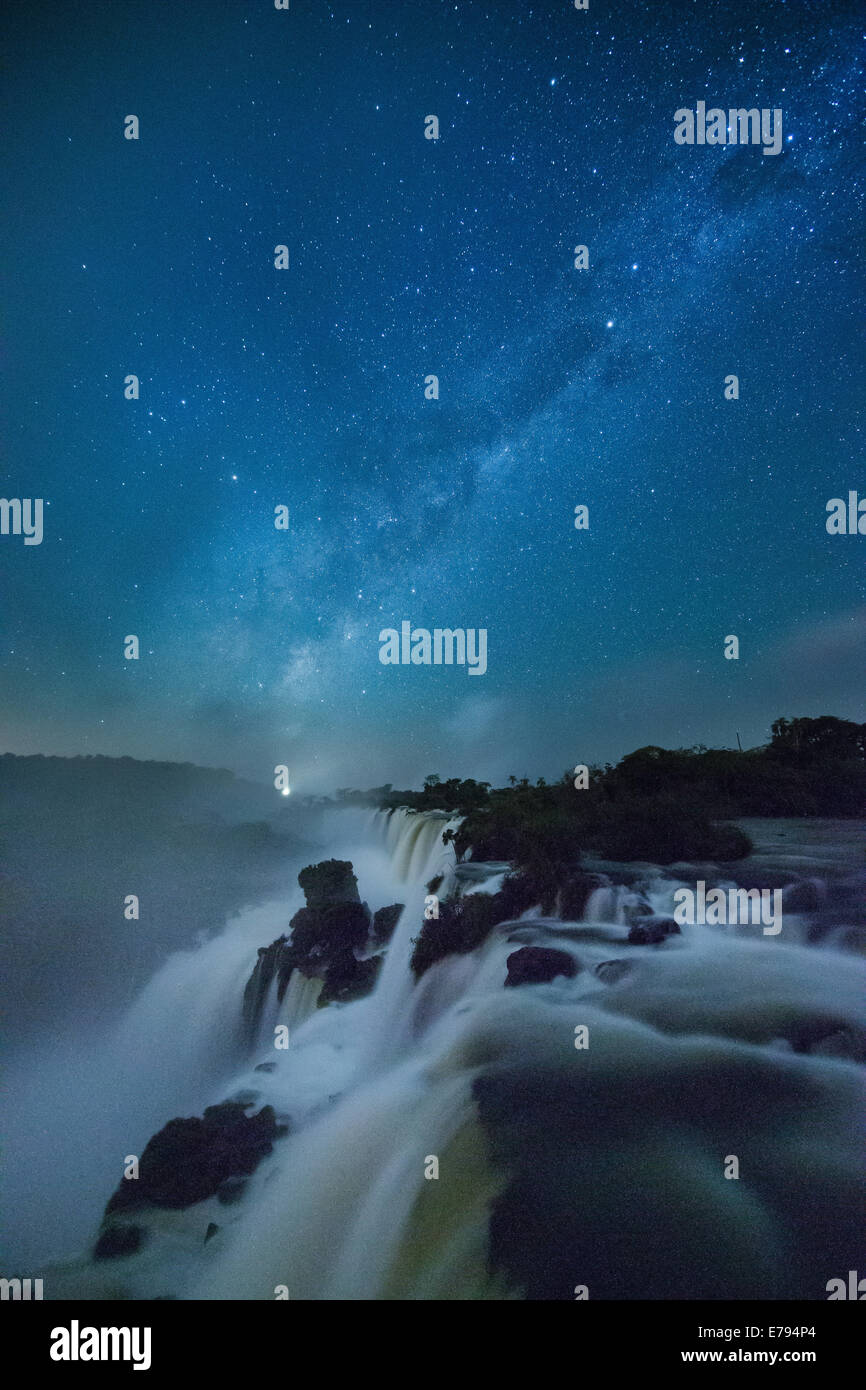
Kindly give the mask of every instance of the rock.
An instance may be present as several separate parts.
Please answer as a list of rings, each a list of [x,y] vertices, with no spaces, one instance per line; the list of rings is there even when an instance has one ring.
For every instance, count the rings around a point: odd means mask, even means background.
[[[578,922],[583,920],[583,914],[587,903],[593,891],[607,882],[603,875],[585,872],[572,875],[565,883],[561,889],[559,897],[559,915],[562,920]]]
[[[595,969],[596,976],[606,984],[613,985],[631,971],[633,962],[622,960],[610,960],[599,964]]]
[[[215,1194],[226,1179],[236,1175],[250,1175],[272,1148],[272,1141],[283,1132],[276,1124],[272,1106],[265,1106],[257,1115],[247,1116],[243,1105],[232,1101],[206,1108],[203,1118],[174,1118],[148,1142],[141,1157],[138,1180],[122,1180],[106,1207],[106,1214],[150,1204],[171,1209],[184,1208]]]
[[[235,1104],[241,1105],[245,1110],[256,1104],[261,1095],[261,1092],[249,1089],[239,1091],[230,1097],[230,1101]]]
[[[339,956],[326,970],[325,981],[317,1002],[317,1007],[323,1007],[332,1002],[346,1003],[369,993],[373,986],[383,963],[383,956],[376,956],[358,960],[351,952]]]
[[[836,1020],[824,1017],[814,1017],[797,1022],[789,1029],[787,1035],[795,1052],[860,1061],[866,1061],[866,1030],[859,1030],[847,1023],[844,1019]]]
[[[506,875],[499,893],[494,895],[497,922],[517,918],[525,911],[544,902],[550,895],[550,888],[539,880],[537,876],[521,872]]]
[[[813,880],[802,880],[787,887],[783,890],[782,904],[784,913],[793,914],[812,913],[818,911],[822,905],[820,886]]]
[[[525,873],[507,874],[498,893],[473,892],[440,903],[439,919],[423,920],[411,961],[411,967],[417,979],[432,965],[449,954],[467,954],[482,944],[492,929],[500,923],[516,919],[529,908],[553,900],[556,891],[536,875]]]
[[[216,1222],[209,1222],[204,1239],[204,1244],[207,1244],[210,1239],[215,1235],[216,1235],[220,1228]]]
[[[129,1255],[140,1249],[147,1236],[146,1228],[136,1225],[111,1225],[101,1234],[93,1250],[93,1260],[100,1260],[114,1258]]]
[[[298,874],[298,882],[304,892],[307,906],[312,909],[327,907],[334,904],[360,903],[356,877],[351,862],[331,859],[305,868]]]
[[[843,1028],[828,1035],[812,1046],[810,1050],[812,1054],[859,1062],[866,1062],[866,1037],[851,1028]]]
[[[643,945],[657,945],[662,943],[669,935],[680,934],[680,927],[672,918],[656,917],[642,918],[631,926],[628,935],[628,944]]]
[[[247,1185],[248,1179],[240,1176],[231,1176],[221,1183],[216,1193],[217,1201],[222,1205],[232,1205],[240,1200]]]
[[[297,876],[307,902],[290,920],[291,939],[283,936],[259,951],[259,958],[244,992],[243,1019],[249,1046],[255,1041],[261,1020],[261,1012],[275,975],[278,981],[277,998],[281,1002],[294,969],[311,979],[321,979],[324,983],[318,1002],[320,1007],[336,1001],[347,1002],[371,990],[382,960],[358,959],[366,949],[374,920],[367,904],[360,901],[352,865],[347,861],[329,860],[306,868]],[[396,904],[376,914],[381,931],[392,930],[401,909]]]
[[[574,977],[581,968],[570,954],[554,948],[533,946],[526,946],[511,954],[507,959],[508,973],[505,982],[506,987],[532,983],[547,982],[559,976]]]
[[[636,897],[631,901],[626,900],[623,905],[623,919],[628,926],[639,925],[653,916],[652,907],[645,897],[641,895]]]
[[[277,1065],[276,1062],[269,1061],[267,1062],[261,1063],[255,1066],[254,1070],[257,1072],[271,1073],[275,1070]]]
[[[393,934],[403,908],[404,904],[392,904],[394,905],[378,909],[373,917],[371,934],[373,943],[378,947],[388,942]]]
[[[492,895],[480,892],[440,903],[440,915],[438,919],[423,919],[411,960],[411,967],[417,979],[432,965],[450,954],[466,954],[477,948],[485,939],[494,926],[506,916],[499,901],[500,895]]]
[[[283,935],[267,947],[259,948],[257,962],[244,990],[242,1013],[244,1033],[248,1044],[252,1045],[256,1036],[263,1006],[275,974],[280,976],[278,999],[282,998],[294,965],[290,957],[290,948],[287,937]]]
[[[768,865],[759,865],[741,864],[728,876],[736,882],[736,887],[755,890],[795,887],[802,881],[793,876],[789,871],[775,869]],[[712,886],[719,886],[716,881]]]
[[[313,908],[301,908],[292,919],[291,959],[309,976],[322,974],[321,966],[328,963],[333,956],[365,948],[370,928],[369,908],[359,902],[348,902]]]

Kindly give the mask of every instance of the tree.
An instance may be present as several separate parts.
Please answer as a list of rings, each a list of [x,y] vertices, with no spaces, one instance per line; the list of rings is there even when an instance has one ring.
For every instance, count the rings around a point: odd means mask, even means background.
[[[776,719],[772,726],[771,751],[784,757],[792,757],[805,762],[820,759],[849,760],[866,758],[866,725],[832,716],[822,716],[817,718]]]

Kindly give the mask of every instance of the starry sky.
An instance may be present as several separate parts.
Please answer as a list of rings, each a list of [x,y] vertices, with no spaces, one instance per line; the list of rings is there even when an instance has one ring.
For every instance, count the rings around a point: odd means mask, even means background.
[[[453,776],[559,775],[578,761],[611,761],[641,745],[761,744],[777,715],[863,717],[866,538],[826,534],[826,501],[866,485],[858,410],[865,388],[856,301],[862,296],[863,22],[859,5],[832,0],[593,0],[585,13],[566,0],[293,0],[287,13],[265,0],[12,4],[4,20],[4,372],[0,495],[45,498],[43,544],[0,535],[0,749],[21,753],[104,753],[222,765],[264,782],[285,762],[298,792]],[[707,105],[783,108],[783,152],[675,145],[674,110]],[[378,633],[407,619],[415,626],[488,629],[488,669],[382,666]],[[124,660],[123,638],[140,637],[141,660]],[[140,400],[123,399],[127,373],[141,378]],[[726,635],[739,635],[740,661],[723,659]],[[140,140],[123,139],[125,115],[139,116]],[[723,399],[727,374],[739,375],[740,400]],[[589,530],[574,530],[575,505],[589,506]],[[574,269],[575,245],[589,246],[590,269]],[[274,269],[275,245],[289,246],[289,270]],[[289,531],[274,529],[276,505],[289,506]],[[423,138],[428,114],[440,118],[439,141]],[[423,395],[429,373],[440,377],[440,400]]]

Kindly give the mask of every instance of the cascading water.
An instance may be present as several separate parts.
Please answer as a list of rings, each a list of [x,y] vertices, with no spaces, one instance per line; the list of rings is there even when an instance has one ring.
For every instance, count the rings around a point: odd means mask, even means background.
[[[8,1117],[5,1122],[4,1205],[9,1212],[6,1227],[16,1261],[31,1262],[75,1248],[95,1225],[127,1153],[140,1153],[151,1134],[176,1113],[197,1113],[210,1101],[214,1088],[234,1073],[242,1058],[239,1003],[261,942],[284,930],[292,911],[303,899],[299,889],[294,899],[245,911],[229,921],[221,933],[196,949],[171,954],[120,1021],[112,1028],[54,1038],[50,1031],[38,1053],[28,1051],[11,1059],[6,1078]],[[32,1190],[41,1191],[41,1221],[33,1222],[28,1197]]]
[[[401,1054],[406,1042],[413,982],[410,967],[414,935],[419,934],[424,918],[424,906],[428,882],[442,877],[439,896],[445,898],[453,885],[456,863],[453,849],[443,844],[442,837],[446,829],[459,822],[438,813],[420,815],[399,808],[391,813],[379,813],[384,819],[386,839],[396,871],[403,881],[406,902],[393,936],[371,1004],[368,1037],[362,1054],[361,1065],[365,1070],[372,1069]]]
[[[286,1118],[292,1129],[254,1173],[240,1202],[228,1209],[200,1202],[175,1221],[162,1258],[156,1234],[148,1256],[123,1261],[126,1296],[271,1299],[281,1287],[294,1299],[570,1297],[572,1284],[588,1283],[595,1297],[821,1297],[825,1279],[857,1263],[852,1227],[858,1213],[856,1125],[866,1047],[866,960],[840,946],[862,940],[863,875],[855,845],[845,864],[808,864],[808,877],[786,889],[795,908],[784,940],[764,938],[760,926],[686,928],[659,948],[625,942],[634,914],[671,915],[675,892],[692,873],[641,866],[601,866],[579,921],[563,922],[530,912],[494,928],[472,953],[444,956],[416,982],[409,965],[429,880],[444,875],[440,893],[499,889],[503,865],[473,865],[461,886],[450,847],[441,844],[446,817],[397,811],[333,816],[334,851],[351,858],[371,907],[405,902],[374,991],[352,1003],[316,1009],[319,984],[295,972],[281,1002],[270,992],[251,1061],[208,1096],[215,1101],[245,1090]],[[243,960],[236,923],[197,962],[214,973],[193,1039],[198,1057],[209,1026],[226,1030],[232,991],[238,1016]],[[553,945],[578,971],[529,988],[503,989],[509,956],[525,944]],[[148,999],[167,991],[166,1009],[186,998],[169,970],[133,1011],[124,1036],[143,1035]],[[56,1287],[106,1297],[98,1276],[78,1268]],[[775,871],[809,857],[791,844],[767,851]],[[291,1048],[275,1053],[268,1038],[278,1020],[290,1023]],[[744,1182],[724,1182],[723,1161],[738,1154]],[[589,1046],[577,1051],[577,1025],[588,1028]],[[204,1245],[205,1228],[213,1219],[219,1232]]]

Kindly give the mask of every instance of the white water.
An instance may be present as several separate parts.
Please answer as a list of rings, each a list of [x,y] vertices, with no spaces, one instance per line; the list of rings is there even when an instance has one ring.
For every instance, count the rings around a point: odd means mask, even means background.
[[[593,890],[580,925],[534,917],[494,930],[477,952],[443,959],[416,984],[408,967],[429,879],[443,873],[442,897],[453,880],[453,855],[441,843],[443,817],[345,812],[333,817],[334,856],[353,860],[361,893],[373,909],[394,901],[406,902],[373,995],[345,1006],[316,1010],[317,983],[295,974],[279,1008],[274,990],[263,1012],[258,1048],[248,1063],[233,1069],[228,1038],[257,949],[284,931],[296,902],[244,915],[200,951],[172,958],[147,988],[117,1035],[144,1075],[157,1068],[161,1093],[190,1096],[185,1113],[250,1087],[291,1122],[292,1133],[256,1171],[240,1204],[213,1212],[207,1202],[180,1215],[163,1250],[157,1232],[146,1254],[76,1276],[93,1296],[104,1296],[107,1275],[135,1298],[168,1291],[193,1298],[269,1298],[283,1284],[293,1299],[502,1298],[517,1292],[488,1268],[488,1203],[505,1187],[507,1173],[491,1163],[472,1088],[477,1077],[491,1080],[514,1107],[514,1126],[547,1175],[535,1197],[565,1230],[580,1212],[581,1227],[571,1235],[576,1268],[602,1284],[612,1276],[598,1256],[640,1195],[623,1277],[627,1297],[648,1258],[647,1276],[675,1288],[680,1269],[693,1269],[697,1296],[706,1291],[708,1250],[726,1296],[813,1296],[802,1174],[808,1172],[808,1215],[825,1234],[827,1280],[849,1253],[844,1228],[860,1161],[852,1136],[862,1069],[844,1056],[790,1051],[798,1029],[818,1023],[866,1036],[866,961],[830,946],[804,946],[804,921],[792,917],[785,938],[768,940],[756,929],[690,928],[660,949],[623,947],[623,924],[635,906],[669,916],[679,881],[652,868]],[[532,941],[570,952],[583,968],[577,977],[517,990],[503,989],[508,954]],[[586,1079],[573,1129],[561,1134],[561,1111],[544,1109],[559,1087],[575,1085],[575,1065]],[[597,963],[627,958],[631,971],[612,988],[593,974]],[[743,1183],[719,1183],[720,1165],[728,1152],[740,1155]],[[271,1047],[274,1020],[289,1022],[292,1046],[285,1054]],[[591,1046],[583,1055],[572,1046],[576,1023],[590,1027]],[[475,875],[474,890],[499,887],[501,865],[486,884]],[[222,1228],[204,1248],[202,1232],[211,1218]],[[440,1160],[439,1180],[424,1177],[430,1156]],[[252,1070],[262,1060],[278,1062],[270,1074]],[[792,860],[811,859],[805,846],[792,847]]]
[[[196,949],[172,954],[115,1027],[56,1037],[48,1019],[42,1048],[13,1057],[6,1069],[5,1086],[3,1201],[8,1257],[21,1267],[78,1249],[97,1224],[107,1199],[122,1174],[125,1155],[140,1154],[149,1137],[175,1114],[197,1114],[213,1099],[214,1089],[231,1078],[239,1064],[240,1000],[260,947],[286,930],[291,913],[304,903],[300,888],[292,899],[245,911],[229,921],[221,933]]]
[[[438,895],[444,899],[453,885],[455,859],[453,848],[442,843],[442,835],[449,825],[458,823],[438,814],[420,815],[399,809],[391,813],[377,813],[373,828],[385,831],[386,842],[395,870],[403,881],[404,910],[395,929],[372,1000],[368,1032],[360,1059],[361,1069],[372,1071],[403,1055],[408,1036],[413,980],[409,965],[414,947],[412,939],[420,934],[424,918],[424,904],[428,882],[441,875],[443,879]]]

